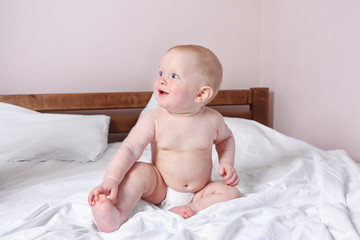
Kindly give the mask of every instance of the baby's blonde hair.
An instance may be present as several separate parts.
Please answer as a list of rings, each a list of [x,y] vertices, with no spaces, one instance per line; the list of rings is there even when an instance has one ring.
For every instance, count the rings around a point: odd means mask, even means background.
[[[214,92],[212,99],[216,96],[219,90],[222,81],[223,69],[221,63],[217,57],[212,51],[207,48],[197,45],[178,45],[169,49],[167,52],[174,50],[184,51],[188,51],[196,54],[199,65],[202,66],[201,74],[205,76],[204,83],[212,88]]]

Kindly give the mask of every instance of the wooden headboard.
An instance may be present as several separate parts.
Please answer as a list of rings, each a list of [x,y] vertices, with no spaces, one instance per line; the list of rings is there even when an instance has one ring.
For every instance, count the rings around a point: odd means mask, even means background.
[[[119,141],[123,139],[135,124],[141,111],[146,105],[153,92],[121,92],[117,93],[83,93],[61,94],[39,94],[17,95],[0,95],[0,101],[20,106],[41,112],[56,113],[93,114],[105,114],[111,116],[109,135],[109,142]],[[265,125],[269,125],[269,88],[252,88],[244,90],[220,90],[218,94],[214,100],[207,105],[216,109],[224,116],[233,117],[238,117],[255,120]]]

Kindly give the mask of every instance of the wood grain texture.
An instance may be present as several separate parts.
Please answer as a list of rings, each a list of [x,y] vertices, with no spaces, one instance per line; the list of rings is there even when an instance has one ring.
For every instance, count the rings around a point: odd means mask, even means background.
[[[42,94],[20,95],[0,95],[0,101],[9,103],[32,109],[38,111],[74,110],[108,109],[137,108],[141,108],[145,107],[152,94],[151,92],[121,92],[119,93],[89,93],[67,94]]]
[[[252,104],[252,94],[251,90],[220,90],[217,95],[208,105],[210,106],[219,105],[217,106],[224,105],[247,105]]]
[[[40,94],[18,95],[0,95],[0,101],[20,106],[42,112],[46,112],[50,111],[54,113],[58,111],[76,111],[97,110],[95,114],[106,114],[111,117],[109,133],[114,135],[119,134],[124,137],[136,123],[139,114],[130,114],[123,116],[114,115],[109,113],[108,109],[123,109],[144,108],[150,99],[152,92],[119,92],[117,93],[88,93],[56,94]],[[228,111],[217,108],[220,113],[228,117],[237,117],[255,120],[265,125],[269,125],[269,88],[253,88],[242,90],[220,90],[218,94],[214,100],[208,104],[210,107],[221,106],[244,105],[248,105],[250,110]],[[111,141],[120,141],[118,139]]]
[[[251,119],[252,119],[261,123],[267,126],[269,126],[270,119],[269,118],[269,89],[267,88],[252,88],[251,90],[252,100],[252,104],[250,104],[251,108],[252,115]]]

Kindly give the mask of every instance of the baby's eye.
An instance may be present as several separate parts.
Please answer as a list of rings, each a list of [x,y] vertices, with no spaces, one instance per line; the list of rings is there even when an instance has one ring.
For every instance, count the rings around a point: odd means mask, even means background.
[[[171,76],[171,78],[175,79],[179,79],[179,76],[177,74],[173,73]]]
[[[164,76],[163,72],[160,71],[159,74],[160,77]]]

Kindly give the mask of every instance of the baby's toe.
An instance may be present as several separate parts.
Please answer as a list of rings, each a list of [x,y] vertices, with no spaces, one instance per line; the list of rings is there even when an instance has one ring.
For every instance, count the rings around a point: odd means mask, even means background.
[[[105,202],[109,201],[109,200],[105,194],[100,194],[99,196],[99,200],[97,201],[101,202]]]

